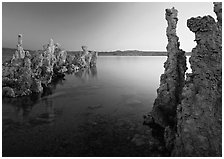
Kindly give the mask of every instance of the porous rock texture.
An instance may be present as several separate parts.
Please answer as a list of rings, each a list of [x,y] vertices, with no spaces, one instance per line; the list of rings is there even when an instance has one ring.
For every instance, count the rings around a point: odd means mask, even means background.
[[[187,26],[195,35],[196,46],[192,51],[192,56],[190,57],[190,61],[192,72],[187,74],[185,80],[186,62],[182,51],[179,50],[179,46],[178,37],[176,37],[176,27],[177,17],[176,19],[177,12],[174,8],[166,10],[166,19],[168,22],[167,35],[169,43],[167,44],[168,57],[165,63],[165,72],[161,75],[160,86],[157,91],[158,95],[156,99],[152,110],[149,115],[145,117],[144,123],[156,130],[160,129],[160,134],[163,138],[164,144],[169,156],[222,156],[222,2],[214,2],[214,11],[217,16],[217,23],[212,16],[208,16],[192,18],[187,21]]]
[[[186,65],[186,59],[185,52],[179,49],[180,44],[179,43],[179,39],[176,34],[176,27],[178,19],[177,17],[178,11],[174,8],[170,9],[166,9],[166,18],[168,25],[166,32],[168,40],[167,50],[168,54],[167,53],[168,58],[164,64],[165,72],[161,75],[160,80],[160,86],[157,90],[157,97],[155,100],[152,111],[146,116],[144,123],[154,129],[160,129],[162,133],[160,134],[164,135],[165,144],[167,149],[171,150],[173,146],[174,135],[176,130],[176,109],[181,100],[181,92],[185,82],[185,72],[187,68]]]
[[[177,131],[175,143],[175,147],[172,153],[173,156],[222,156],[222,28],[221,23],[222,2],[218,3],[214,3],[214,10],[217,15],[217,22],[210,16],[192,18],[187,21],[187,25],[190,30],[195,33],[195,39],[197,46],[192,51],[192,55],[190,58],[192,73],[187,74],[186,84],[183,90],[183,99],[177,110]]]
[[[60,47],[60,45],[54,43],[53,39],[50,39],[49,44],[43,45],[43,50],[39,50],[32,54],[31,55],[28,51],[24,51],[22,45],[22,36],[20,33],[18,36],[18,42],[17,49],[14,54],[12,58],[8,61],[4,62],[2,66],[2,90],[3,96],[12,97],[16,97],[29,95],[33,93],[41,93],[46,86],[51,83],[52,79],[63,77],[67,73],[77,72],[78,71],[85,68],[96,66],[97,52],[92,51],[88,51],[88,53],[83,56],[84,52],[81,52],[80,55],[72,55],[68,56],[66,51]],[[89,61],[89,64],[87,61],[83,66],[82,62],[81,57],[84,57],[84,60]],[[91,58],[91,60],[88,59]]]
[[[154,103],[153,109],[152,112],[152,116],[155,122],[161,126],[165,128],[165,127],[170,125],[171,126],[175,124],[175,120],[176,108],[177,105],[180,101],[181,97],[179,93],[180,93],[184,85],[185,72],[187,68],[186,65],[186,61],[185,52],[180,49],[179,48],[179,39],[176,34],[176,27],[178,19],[177,16],[178,11],[174,8],[170,9],[166,9],[166,18],[168,25],[166,32],[168,40],[167,50],[168,54],[167,53],[168,58],[164,64],[165,72],[161,75],[160,82],[160,86],[157,92],[158,95]]]

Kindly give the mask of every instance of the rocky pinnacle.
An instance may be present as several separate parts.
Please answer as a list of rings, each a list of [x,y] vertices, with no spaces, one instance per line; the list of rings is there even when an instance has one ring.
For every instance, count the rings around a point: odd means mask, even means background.
[[[184,85],[186,66],[186,61],[185,52],[179,49],[180,44],[179,43],[179,39],[176,34],[176,28],[178,20],[177,16],[178,12],[174,7],[170,9],[166,9],[166,18],[168,26],[166,30],[166,34],[168,39],[168,44],[166,48],[168,53],[166,62],[164,63],[165,73],[161,75],[160,80],[160,86],[157,90],[157,97],[154,102],[153,108],[149,115],[146,116],[144,123],[152,128],[156,124],[164,133],[164,139],[168,150],[171,150],[173,146],[172,140],[174,139],[174,135],[176,130],[176,109],[178,104],[180,104],[181,98],[182,89]]]
[[[190,58],[190,62],[193,73],[187,74],[186,83],[183,90],[183,99],[177,109],[177,131],[174,149],[172,153],[173,156],[213,156],[222,156],[222,66],[221,62],[222,46],[222,36],[220,27],[221,19],[221,3],[214,3],[214,10],[216,13],[218,22],[216,22],[214,18],[210,16],[191,18],[187,21],[187,26],[195,35],[196,47],[192,51],[192,55]]]
[[[222,25],[222,2],[216,2],[212,3],[214,4],[214,12],[215,12],[217,17],[218,23]]]
[[[22,46],[22,34],[19,34],[18,37],[18,45]]]
[[[182,88],[179,87],[183,86],[184,80],[184,75],[186,68],[186,59],[184,54],[185,52],[179,49],[179,43],[178,38],[176,35],[176,27],[178,19],[177,16],[178,11],[174,8],[170,9],[166,9],[166,18],[168,25],[166,32],[168,40],[167,50],[168,54],[168,58],[164,64],[164,68],[165,68],[164,74],[161,75],[160,80],[160,86],[157,91],[158,96],[157,97],[155,101],[153,106],[153,110],[151,113],[152,116],[154,121],[161,126],[165,128],[165,127],[169,125],[173,125],[175,123],[175,119],[176,109],[177,105],[180,100],[179,98],[179,94]]]

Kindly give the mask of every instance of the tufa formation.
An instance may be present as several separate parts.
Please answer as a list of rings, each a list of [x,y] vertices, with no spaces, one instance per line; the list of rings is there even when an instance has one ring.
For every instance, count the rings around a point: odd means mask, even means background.
[[[31,55],[28,51],[23,51],[22,40],[22,36],[20,33],[18,36],[18,42],[17,49],[14,54],[12,58],[8,61],[4,62],[2,66],[2,90],[3,96],[10,97],[16,97],[29,95],[33,93],[42,93],[45,87],[46,89],[50,83],[57,78],[63,77],[67,73],[71,73],[76,72],[82,69],[96,66],[97,52],[91,51],[86,50],[77,55],[68,55],[66,51],[57,44],[54,43],[53,39],[49,39],[49,44],[44,45],[42,50],[37,51]]]
[[[217,15],[218,23],[210,16],[192,18],[187,21],[187,26],[195,35],[195,40],[197,45],[192,51],[192,55],[190,58],[192,73],[188,74],[182,95],[183,95],[183,99],[177,110],[177,133],[175,143],[175,147],[172,154],[174,156],[222,156],[222,60],[222,48],[221,17],[222,3],[214,3],[214,10]]]
[[[161,75],[160,80],[160,86],[157,90],[157,97],[155,100],[152,111],[148,114],[145,118],[144,124],[148,125],[156,131],[161,132],[156,134],[158,135],[167,136],[163,138],[166,148],[170,151],[173,147],[173,142],[176,129],[176,113],[177,105],[180,104],[181,98],[181,94],[185,81],[185,72],[187,68],[186,65],[186,61],[185,52],[178,47],[180,46],[179,39],[176,34],[176,27],[178,19],[177,17],[178,11],[174,8],[171,9],[166,9],[166,18],[168,25],[166,33],[168,39],[167,52],[167,59],[164,64],[165,72]]]
[[[222,156],[222,60],[222,2],[214,2],[214,11],[217,16],[217,22],[210,16],[191,18],[187,21],[187,26],[195,35],[196,46],[192,51],[192,56],[190,57],[190,61],[192,72],[187,74],[185,80],[186,63],[186,59],[182,50],[179,50],[179,43],[176,34],[177,12],[174,8],[166,10],[166,19],[168,22],[167,32],[168,42],[167,48],[168,54],[168,58],[164,65],[165,69],[165,73],[161,75],[160,86],[157,91],[158,95],[154,103],[151,113],[145,117],[144,123],[150,126],[153,131],[158,131],[157,135],[162,136],[163,141],[168,156]]]

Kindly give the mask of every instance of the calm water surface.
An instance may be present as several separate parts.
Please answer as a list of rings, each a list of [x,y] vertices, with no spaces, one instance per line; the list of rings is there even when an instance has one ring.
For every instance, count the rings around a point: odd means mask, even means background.
[[[151,156],[156,156],[156,152],[149,152],[148,147],[147,135],[150,133],[146,126],[142,126],[143,120],[143,115],[151,110],[156,94],[156,90],[159,86],[160,75],[163,73],[163,67],[166,57],[123,57],[119,56],[107,57],[98,57],[97,68],[82,71],[77,74],[68,75],[62,80],[56,81],[43,96],[26,97],[15,99],[3,98],[2,116],[3,146],[3,156]]]

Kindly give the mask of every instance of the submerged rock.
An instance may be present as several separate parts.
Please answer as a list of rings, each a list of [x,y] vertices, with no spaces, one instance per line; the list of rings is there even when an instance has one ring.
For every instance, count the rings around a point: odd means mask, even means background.
[[[104,106],[102,104],[98,104],[96,105],[88,106],[88,110],[89,109],[93,110],[101,108]]]
[[[128,100],[124,103],[131,106],[138,106],[143,104],[140,100],[136,99],[131,99],[133,98],[129,99],[126,99]]]
[[[131,141],[132,142],[137,146],[141,146],[145,144],[146,144],[145,140],[146,142],[146,137],[144,135],[136,134],[135,135]]]

